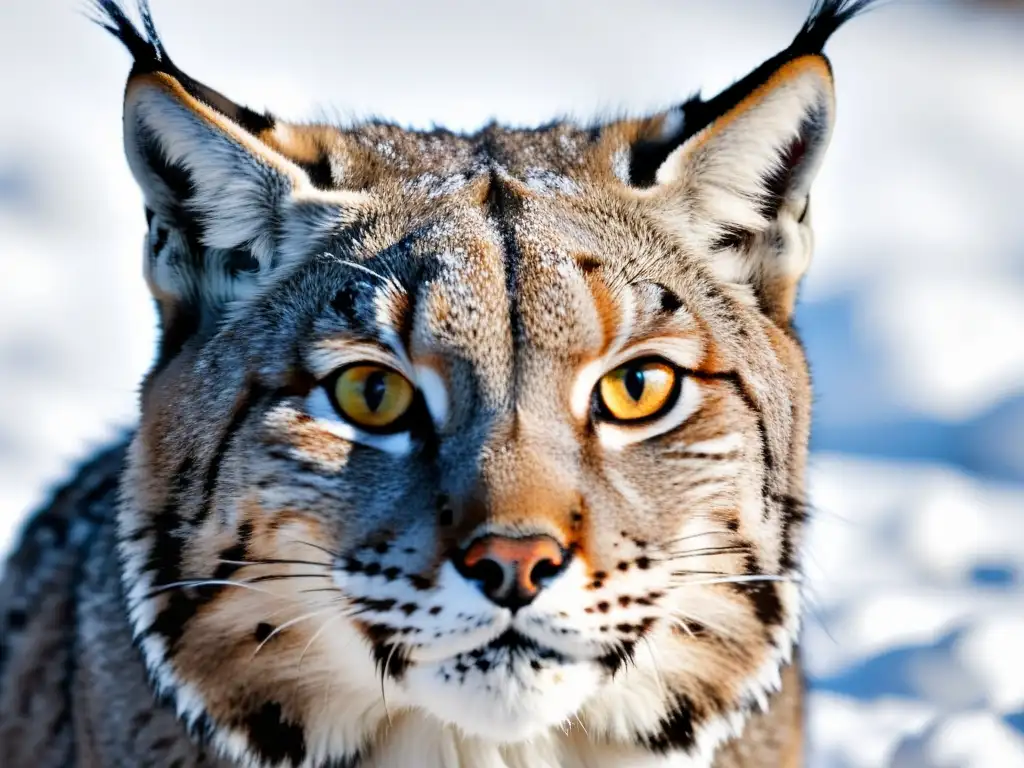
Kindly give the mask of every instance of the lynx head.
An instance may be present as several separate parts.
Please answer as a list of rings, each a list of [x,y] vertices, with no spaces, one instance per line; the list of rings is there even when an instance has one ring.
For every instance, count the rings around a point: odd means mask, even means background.
[[[118,525],[126,599],[135,635],[154,683],[197,737],[251,766],[315,766],[415,748],[426,766],[447,749],[535,750],[533,765],[578,756],[689,754],[698,765],[772,693],[791,654],[799,621],[798,559],[810,399],[806,364],[790,322],[798,285],[811,257],[808,194],[834,124],[833,83],[822,45],[866,1],[820,0],[790,46],[721,94],[648,117],[587,126],[558,122],[532,131],[489,126],[472,135],[412,131],[379,121],[343,127],[291,123],[241,107],[182,72],[165,53],[143,3],[141,32],[114,0],[97,0],[101,20],[134,54],[124,102],[125,147],[146,208],[145,270],[163,329],[155,363],[146,379]]]

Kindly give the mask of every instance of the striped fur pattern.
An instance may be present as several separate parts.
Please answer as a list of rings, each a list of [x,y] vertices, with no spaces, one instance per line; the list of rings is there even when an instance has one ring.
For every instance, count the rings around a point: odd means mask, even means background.
[[[800,551],[811,396],[806,360],[790,322],[797,288],[812,255],[808,196],[834,121],[832,75],[821,48],[834,30],[868,3],[820,0],[790,46],[723,93],[650,117],[586,126],[560,122],[529,131],[490,125],[473,135],[411,131],[379,121],[348,127],[296,124],[245,109],[185,74],[166,54],[144,3],[140,30],[114,0],[99,0],[95,14],[134,56],[123,106],[126,156],[144,194],[148,229],[143,259],[163,330],[156,362],[142,385],[140,424],[124,445],[98,460],[27,528],[0,592],[5,627],[0,672],[0,760],[5,766],[234,765],[264,768],[343,766],[800,766],[801,699],[796,647],[801,614]],[[455,564],[456,553],[485,536],[550,537],[568,562],[530,603],[514,611],[492,599]],[[416,386],[405,429],[387,434],[360,428],[336,412],[326,385],[340,368],[366,361],[390,367]],[[636,424],[610,421],[595,404],[597,382],[618,365],[644,357],[667,361],[680,380],[668,410]]]

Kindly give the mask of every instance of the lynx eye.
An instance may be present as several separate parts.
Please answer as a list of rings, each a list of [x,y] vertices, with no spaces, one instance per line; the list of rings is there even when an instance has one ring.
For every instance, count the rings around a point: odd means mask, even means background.
[[[604,375],[599,382],[597,392],[600,406],[606,417],[619,422],[629,422],[645,420],[659,415],[672,406],[678,396],[680,375],[675,367],[663,360],[647,358],[628,362]]]
[[[335,380],[332,393],[335,406],[341,415],[356,426],[377,431],[390,431],[395,430],[412,405],[414,397],[414,387],[405,377],[391,369],[377,364],[355,364],[342,370]]]

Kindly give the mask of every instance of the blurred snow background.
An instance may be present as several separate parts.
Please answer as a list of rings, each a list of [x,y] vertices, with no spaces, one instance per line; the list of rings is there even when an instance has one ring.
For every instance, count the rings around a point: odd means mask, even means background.
[[[843,28],[829,46],[838,82],[839,123],[814,197],[818,250],[798,315],[814,368],[818,401],[811,480],[816,516],[808,554],[814,601],[804,640],[813,689],[809,713],[812,767],[1024,766],[1024,120],[1024,10],[1018,2],[963,3],[909,0],[889,4]],[[152,0],[158,24],[178,64],[242,103],[297,118],[378,114],[419,126],[475,127],[493,116],[516,123],[536,123],[567,111],[580,116],[649,110],[725,86],[789,42],[811,0],[578,0],[510,2],[343,0]],[[141,202],[120,150],[120,105],[128,57],[114,41],[85,22],[81,0],[4,0],[0,5],[0,514],[0,552],[24,515],[74,463],[133,419],[135,387],[151,356],[154,317],[140,273]]]

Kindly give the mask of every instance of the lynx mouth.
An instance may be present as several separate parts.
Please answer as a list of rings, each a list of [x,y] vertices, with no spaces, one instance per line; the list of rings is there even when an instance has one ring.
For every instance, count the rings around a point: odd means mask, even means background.
[[[539,643],[513,628],[509,628],[493,639],[473,649],[455,654],[448,659],[454,670],[461,675],[471,670],[478,674],[500,674],[504,671],[516,675],[528,672],[528,668],[538,673],[542,668],[548,668],[571,664],[574,659],[554,649]]]
[[[465,655],[476,657],[488,654],[496,654],[507,653],[511,661],[519,657],[526,659],[562,663],[572,661],[567,656],[551,648],[540,644],[516,630],[510,628],[494,639],[479,648],[472,651]]]

